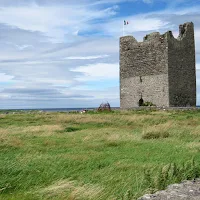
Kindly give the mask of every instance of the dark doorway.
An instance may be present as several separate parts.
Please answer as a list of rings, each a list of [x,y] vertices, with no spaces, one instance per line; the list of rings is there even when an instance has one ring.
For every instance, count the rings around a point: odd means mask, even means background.
[[[141,98],[139,101],[139,106],[143,106],[144,102],[145,101]]]

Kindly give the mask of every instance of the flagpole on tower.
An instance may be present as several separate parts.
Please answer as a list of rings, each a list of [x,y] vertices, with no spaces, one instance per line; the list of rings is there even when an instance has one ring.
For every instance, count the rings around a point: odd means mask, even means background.
[[[123,22],[123,37],[125,34],[125,26],[129,24],[129,22],[125,20]]]

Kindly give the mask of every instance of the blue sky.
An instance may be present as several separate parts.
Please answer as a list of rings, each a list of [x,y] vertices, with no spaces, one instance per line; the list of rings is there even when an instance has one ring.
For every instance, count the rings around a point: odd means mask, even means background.
[[[125,34],[134,36],[137,40],[141,41],[145,34],[155,31],[159,31],[162,33],[172,29],[174,35],[178,36],[178,25],[188,21],[193,21],[195,25],[197,82],[197,102],[200,106],[200,7],[200,0],[95,0],[4,0],[0,0],[0,109],[15,108],[33,108],[86,107],[97,107],[101,102],[109,101],[112,106],[119,106],[119,37],[122,36],[123,25],[123,20],[128,20],[130,24],[125,27]]]

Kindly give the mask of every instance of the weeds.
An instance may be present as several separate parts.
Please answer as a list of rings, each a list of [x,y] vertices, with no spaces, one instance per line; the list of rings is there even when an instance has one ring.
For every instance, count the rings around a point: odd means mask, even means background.
[[[163,190],[170,184],[175,183],[179,183],[184,180],[190,180],[200,177],[200,167],[193,159],[189,161],[182,164],[183,165],[178,165],[175,163],[171,163],[163,167],[159,167],[157,171],[156,169],[156,174],[154,174],[155,169],[150,170],[150,169],[145,170],[144,175],[144,179],[145,183],[147,186],[150,193],[152,193],[158,190]]]
[[[146,193],[154,193],[159,190],[164,190],[169,185],[175,183],[179,183],[184,180],[193,180],[196,178],[200,177],[200,166],[193,160],[195,159],[191,159],[191,160],[186,162],[181,165],[177,165],[176,163],[171,163],[163,167],[155,168],[151,168],[145,169],[144,173],[144,177],[142,183],[144,186],[145,184],[147,188]],[[135,198],[134,192],[130,190],[127,190],[122,196],[117,199],[118,200],[134,200]]]

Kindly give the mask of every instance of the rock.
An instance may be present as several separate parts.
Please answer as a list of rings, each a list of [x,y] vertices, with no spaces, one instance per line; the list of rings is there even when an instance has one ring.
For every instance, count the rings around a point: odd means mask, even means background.
[[[137,200],[200,200],[200,179],[196,179],[198,180],[189,181],[185,181],[180,184],[175,184],[168,186],[169,187],[165,190],[156,192],[155,194],[147,194]]]

